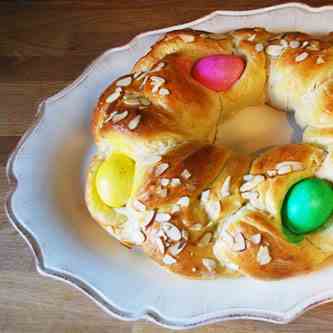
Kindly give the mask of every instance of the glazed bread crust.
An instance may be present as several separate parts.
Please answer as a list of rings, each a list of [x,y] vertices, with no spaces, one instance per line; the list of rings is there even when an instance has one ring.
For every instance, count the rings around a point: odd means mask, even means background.
[[[165,269],[190,278],[208,279],[223,275],[237,275],[242,274],[261,279],[283,278],[313,270],[333,253],[333,223],[329,222],[326,226],[296,241],[288,239],[281,222],[281,208],[287,192],[297,181],[314,176],[333,181],[333,85],[332,74],[333,70],[332,37],[320,38],[297,32],[274,34],[260,28],[248,28],[217,34],[186,29],[170,32],[154,45],[146,55],[137,61],[131,73],[116,80],[103,92],[93,113],[92,128],[98,152],[90,167],[86,189],[86,204],[93,218],[113,236],[127,246],[141,246],[144,252]],[[285,111],[293,111],[297,122],[304,130],[303,143],[275,147],[255,156],[240,155],[215,142],[217,129],[225,120],[244,107],[259,105],[265,103]],[[132,192],[126,207],[112,208],[103,203],[97,193],[95,183],[97,170],[103,161],[114,151],[127,155],[135,161],[135,178]],[[240,78],[227,92],[217,92],[209,89],[194,80],[191,74],[193,65],[202,57],[219,54],[238,55],[245,60],[246,66]]]

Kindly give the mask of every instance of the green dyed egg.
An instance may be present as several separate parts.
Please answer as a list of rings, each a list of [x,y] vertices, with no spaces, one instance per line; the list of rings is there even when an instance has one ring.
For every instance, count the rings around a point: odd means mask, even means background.
[[[282,211],[282,217],[284,226],[294,233],[297,234],[306,234],[315,230],[327,222],[328,219],[333,212],[333,190],[332,186],[328,181],[316,178],[308,178],[297,183],[290,189],[284,201]]]

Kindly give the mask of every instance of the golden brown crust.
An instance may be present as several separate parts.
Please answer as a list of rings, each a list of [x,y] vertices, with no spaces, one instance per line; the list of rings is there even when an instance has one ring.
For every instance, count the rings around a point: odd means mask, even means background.
[[[284,198],[291,186],[305,178],[315,176],[332,181],[333,155],[331,146],[333,142],[333,52],[331,36],[321,39],[299,32],[273,34],[261,28],[247,28],[221,34],[215,34],[187,29],[169,32],[133,67],[132,73],[120,78],[106,89],[100,98],[93,115],[92,130],[99,149],[98,158],[99,164],[113,149],[128,155],[136,161],[136,178],[133,192],[126,207],[114,210],[100,202],[94,191],[96,164],[92,165],[88,178],[86,200],[93,217],[114,236],[124,243],[140,245],[152,259],[168,270],[192,278],[203,279],[229,274],[234,270],[259,279],[283,278],[312,270],[333,252],[333,223],[307,236],[296,244],[289,240],[282,226],[281,211]],[[220,145],[214,145],[217,126],[241,108],[266,103],[287,111],[294,111],[298,124],[305,128],[303,144],[291,144],[271,149],[255,157],[239,155]],[[237,54],[246,61],[246,67],[240,79],[226,92],[214,92],[192,79],[191,70],[196,61],[205,56],[215,54]],[[135,201],[144,206],[144,212],[136,212]]]

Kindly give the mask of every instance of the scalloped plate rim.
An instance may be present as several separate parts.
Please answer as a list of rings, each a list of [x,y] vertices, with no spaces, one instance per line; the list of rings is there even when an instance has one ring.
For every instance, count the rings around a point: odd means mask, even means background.
[[[320,7],[312,7],[308,5],[296,2],[292,2],[279,5],[244,11],[218,10],[198,19],[182,24],[145,32],[138,34],[126,44],[121,46],[109,49],[103,53],[84,69],[80,76],[67,86],[55,94],[44,99],[42,99],[38,106],[34,121],[22,136],[9,158],[6,167],[6,171],[9,187],[5,202],[5,212],[10,222],[26,242],[30,248],[34,256],[36,268],[39,274],[58,280],[62,281],[76,288],[86,295],[105,311],[116,318],[128,321],[147,320],[167,328],[178,329],[187,329],[229,320],[247,319],[264,321],[279,324],[286,324],[296,319],[308,310],[325,303],[333,301],[333,289],[297,303],[285,312],[277,312],[236,308],[229,310],[225,310],[212,314],[203,314],[187,319],[188,323],[168,320],[163,317],[164,316],[153,309],[147,308],[140,313],[132,313],[124,311],[111,304],[106,300],[91,286],[85,283],[76,276],[49,268],[45,266],[42,251],[37,241],[29,230],[25,227],[24,222],[18,220],[13,211],[11,205],[11,199],[17,188],[17,180],[13,168],[16,157],[23,147],[27,140],[39,125],[44,113],[45,105],[56,101],[69,93],[85,80],[91,71],[108,55],[115,52],[128,49],[134,45],[136,41],[152,34],[157,34],[172,30],[179,29],[208,20],[218,15],[241,16],[256,15],[260,13],[268,12],[286,8],[298,8],[311,13],[319,13],[326,10],[333,11],[333,5],[328,5]]]

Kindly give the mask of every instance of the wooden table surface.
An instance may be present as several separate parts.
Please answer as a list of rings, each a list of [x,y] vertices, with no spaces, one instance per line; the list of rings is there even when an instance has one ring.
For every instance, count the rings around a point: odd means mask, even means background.
[[[8,155],[32,121],[39,101],[43,97],[53,94],[73,81],[89,63],[106,49],[127,43],[134,36],[141,32],[177,24],[193,20],[218,9],[242,10],[274,5],[279,1],[257,0],[156,0],[62,1],[24,1],[2,1],[0,7],[0,166],[0,332],[120,332],[164,332],[169,331],[143,321],[134,323],[124,322],[111,318],[80,292],[69,286],[55,280],[39,276],[36,271],[32,254],[23,240],[8,222],[2,207],[8,187],[5,172],[5,167]],[[333,303],[313,309],[289,325],[280,325],[251,321],[235,321],[196,329],[191,332],[230,332],[237,333],[266,332],[333,332]],[[327,5],[328,1],[305,1],[314,6]]]

